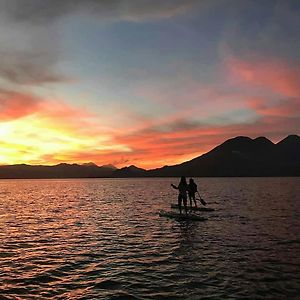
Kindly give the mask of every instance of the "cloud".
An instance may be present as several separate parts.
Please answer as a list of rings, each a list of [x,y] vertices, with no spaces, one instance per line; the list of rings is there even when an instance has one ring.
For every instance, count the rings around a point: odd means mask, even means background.
[[[46,27],[42,26],[23,26],[3,17],[3,12],[0,7],[0,54],[1,58],[0,67],[0,78],[11,84],[20,85],[25,85],[38,86],[43,84],[60,82],[65,80],[64,76],[57,72],[55,69],[61,57],[59,43],[59,36],[56,24],[50,25]]]
[[[0,90],[0,122],[3,121],[12,120],[24,117],[25,116],[30,115],[34,113],[39,110],[40,100],[32,95],[19,93],[17,92],[6,90]]]
[[[0,94],[0,140],[6,142],[6,149],[3,150],[0,158],[0,162],[9,163],[40,163],[49,164],[67,159],[67,162],[74,154],[74,158],[78,157],[75,153],[88,153],[99,156],[117,152],[123,154],[131,150],[127,146],[117,143],[113,140],[112,131],[107,130],[99,121],[99,116],[92,113],[81,107],[71,106],[62,101],[43,99],[29,93],[24,93],[1,89]],[[42,159],[47,157],[52,161],[46,161]],[[76,163],[76,158],[71,161]],[[89,159],[87,155],[85,159]]]
[[[60,42],[61,25],[59,19],[71,15],[85,14],[94,15],[99,18],[99,21],[123,21],[138,22],[169,18],[188,11],[198,1],[192,0],[167,0],[163,1],[133,0],[45,0],[25,0],[4,0],[0,2],[0,54],[1,58],[0,69],[0,77],[6,81],[15,84],[37,86],[52,83],[59,83],[67,80],[66,76],[57,71],[57,66],[62,59],[62,52]]]
[[[83,128],[87,124],[83,123],[96,117],[94,115],[83,108],[73,107],[62,101],[56,100],[49,100],[38,97],[31,93],[19,92],[11,90],[0,89],[0,122],[14,120],[32,115],[40,115],[38,117],[50,119],[54,122],[58,122],[73,125],[73,127]]]
[[[25,85],[39,85],[47,83],[56,83],[65,81],[67,79],[62,75],[57,74],[53,69],[52,62],[49,55],[45,53],[39,53],[38,54],[39,50],[35,50],[31,52],[24,53],[16,51],[17,52],[5,52],[0,50],[0,55],[2,59],[0,66],[0,76],[8,81],[16,84]]]
[[[266,114],[256,122],[248,124],[208,125],[198,124],[191,127],[183,125],[183,121],[177,122],[173,122],[169,124],[170,131],[164,132],[151,127],[133,132],[129,133],[125,132],[121,135],[112,136],[112,142],[116,144],[126,145],[130,151],[107,149],[102,151],[82,148],[65,154],[56,162],[66,161],[69,162],[82,162],[93,161],[99,165],[112,163],[120,167],[133,164],[147,169],[166,165],[171,165],[185,161],[196,157],[210,150],[227,139],[240,135],[245,135],[253,138],[264,135],[276,142],[284,137],[289,133],[297,133],[294,128],[299,128],[300,124],[300,118],[280,116],[270,116]]]
[[[138,21],[172,17],[173,16],[185,12],[198,2],[195,0],[167,0],[163,1],[153,0],[152,1],[146,0],[63,0],[65,1],[57,0],[27,0],[25,4],[23,0],[7,0],[0,3],[0,10],[5,11],[7,17],[11,18],[18,22],[23,22],[41,24],[50,23],[63,16],[74,13],[82,12],[95,14],[102,18],[115,20]]]
[[[268,102],[264,99],[256,98],[249,101],[250,106],[259,114],[262,116],[270,118],[273,117],[292,118],[296,117],[300,118],[300,99],[298,98],[294,98],[280,99],[279,101],[273,102]]]
[[[15,151],[7,151],[7,155],[15,155],[18,159],[22,158],[22,162],[49,164],[64,162],[81,162],[93,161],[99,165],[113,163],[120,167],[125,165],[134,164],[147,168],[159,167],[166,164],[170,165],[194,158],[208,151],[228,138],[238,135],[247,135],[253,137],[264,135],[275,140],[283,137],[300,126],[300,119],[297,115],[299,104],[291,99],[273,104],[264,99],[247,99],[248,105],[260,115],[260,119],[250,124],[206,124],[202,122],[189,121],[188,118],[171,117],[162,124],[159,120],[150,122],[147,118],[143,121],[141,116],[138,124],[129,131],[123,130],[109,132],[99,124],[101,117],[81,108],[68,105],[62,101],[41,99],[33,95],[1,90],[1,102],[0,116],[2,133],[6,132],[7,142]],[[7,129],[15,124],[12,132]]]
[[[245,23],[241,19],[250,2],[241,2],[236,10],[232,4],[228,9],[234,11],[227,19],[233,20],[234,26],[226,28],[223,38],[229,45],[230,51],[220,54],[227,59],[224,70],[216,66],[216,75],[208,85],[189,73],[186,79],[182,71],[175,82],[173,77],[170,85],[163,79],[159,84],[148,81],[136,91],[136,95],[157,108],[156,114],[143,115],[130,111],[130,107],[121,107],[117,113],[113,108],[111,115],[105,107],[106,114],[97,116],[81,107],[72,106],[56,99],[41,99],[33,94],[15,90],[0,90],[0,132],[5,123],[18,123],[16,140],[26,144],[18,144],[15,148],[20,148],[20,153],[26,152],[26,160],[34,162],[79,162],[94,161],[99,164],[114,163],[120,166],[133,163],[145,167],[152,167],[179,162],[195,157],[209,150],[226,139],[236,135],[248,135],[252,137],[263,135],[273,139],[280,138],[300,127],[299,114],[300,77],[299,66],[295,59],[292,63],[276,56],[264,55],[272,53],[275,39],[280,35],[279,52],[290,54],[299,44],[296,39],[298,21],[287,5],[281,11],[276,4],[270,18],[263,21],[261,30],[245,29]],[[237,4],[241,1],[183,1],[109,0],[105,1],[53,0],[2,0],[0,4],[0,77],[15,86],[29,89],[33,86],[64,82],[68,79],[59,72],[57,67],[62,59],[61,38],[60,33],[63,25],[62,18],[70,15],[87,14],[94,15],[99,21],[112,22],[124,21],[133,22],[146,22],[171,18],[189,11],[193,8],[204,8],[221,3]],[[282,38],[286,31],[282,22],[288,19],[289,29],[294,28],[288,39]],[[248,118],[239,111],[254,113]],[[229,37],[228,32],[234,28],[239,28]],[[14,137],[12,132],[5,137]]]
[[[263,57],[260,55],[252,55],[252,58],[244,59],[230,56],[226,64],[228,68],[228,77],[233,81],[230,83],[241,88],[240,89],[249,91],[245,97],[246,100],[245,105],[254,110],[257,114],[265,123],[274,125],[283,130],[288,127],[290,131],[293,131],[293,123],[297,129],[296,125],[300,117],[300,65],[295,62],[292,64],[288,61],[272,57]],[[268,128],[262,128],[263,131]],[[273,131],[270,127],[269,130]],[[285,125],[283,120],[285,120]]]
[[[211,126],[200,124],[191,124],[183,119],[179,121],[171,121],[167,126],[169,131],[162,131],[155,126],[138,130],[128,134],[124,133],[114,137],[115,141],[121,144],[128,145],[131,151],[123,155],[129,160],[130,164],[136,164],[145,168],[151,168],[168,164],[178,163],[197,156],[209,150],[224,138],[224,131],[215,126]]]
[[[291,63],[273,58],[256,58],[249,60],[244,60],[237,58],[230,58],[227,63],[231,74],[235,80],[239,80],[251,85],[265,88],[287,97],[300,97],[300,65],[291,65]]]
[[[214,86],[206,86],[201,83],[186,81],[183,87],[179,86],[176,91],[145,86],[136,91],[140,96],[162,107],[166,106],[171,108],[180,104],[180,109],[170,112],[163,117],[161,116],[151,120],[147,120],[133,131],[115,137],[118,142],[128,145],[133,151],[127,155],[131,162],[137,162],[145,167],[151,167],[171,162],[171,164],[195,157],[211,149],[228,138],[239,135],[246,135],[254,138],[262,135],[277,141],[289,134],[294,133],[298,134],[296,129],[300,127],[300,79],[298,67],[283,60],[267,57],[258,59],[254,54],[251,61],[231,56],[225,65],[223,82]],[[243,109],[246,115],[240,114]],[[248,112],[251,117],[247,119]],[[222,111],[228,113],[222,115]],[[238,116],[236,120],[236,111]]]
[[[300,42],[299,36],[300,20],[299,16],[300,6],[299,1],[282,1],[278,0],[270,1],[265,1],[259,4],[255,1],[234,1],[234,0],[223,6],[223,14],[226,15],[222,30],[222,35],[219,41],[220,56],[227,56],[228,52],[234,56],[246,58],[253,55],[255,53],[267,57],[289,58],[292,61],[299,60]]]

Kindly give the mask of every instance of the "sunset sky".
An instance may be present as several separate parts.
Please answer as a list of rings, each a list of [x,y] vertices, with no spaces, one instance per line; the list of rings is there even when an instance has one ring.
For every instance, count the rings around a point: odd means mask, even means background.
[[[51,165],[63,162],[72,163],[94,162],[99,165],[110,164],[120,167],[133,164],[147,169],[182,162],[200,155],[231,137],[242,135],[253,137],[264,136],[276,142],[290,134],[300,134],[300,0],[263,0],[259,1],[221,0],[74,0],[0,0],[0,164],[15,164],[19,163]]]

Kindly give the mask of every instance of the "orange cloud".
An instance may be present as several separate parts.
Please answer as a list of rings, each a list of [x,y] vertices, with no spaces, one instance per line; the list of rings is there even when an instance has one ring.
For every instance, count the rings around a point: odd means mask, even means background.
[[[278,101],[269,101],[269,102],[264,99],[260,98],[249,99],[249,106],[255,110],[256,112],[262,116],[267,117],[284,117],[289,118],[296,117],[300,117],[300,99],[296,98],[293,98],[281,99]]]
[[[277,102],[276,105],[267,99],[248,98],[244,96],[245,107],[248,106],[257,112],[262,117],[250,123],[244,123],[242,122],[234,124],[214,125],[197,123],[185,124],[183,120],[168,118],[169,123],[165,123],[167,130],[157,128],[155,125],[133,132],[115,137],[116,141],[123,144],[129,145],[132,150],[126,157],[131,163],[136,162],[139,166],[151,168],[167,164],[172,164],[181,162],[190,159],[210,150],[225,140],[234,136],[243,135],[249,136],[253,138],[263,135],[276,141],[291,133],[296,133],[295,128],[300,128],[299,107],[299,102],[292,99]]]
[[[80,151],[101,153],[108,151],[119,151],[128,152],[130,149],[125,145],[121,145],[114,142],[110,132],[104,129],[99,122],[96,115],[78,107],[72,107],[61,101],[47,101],[29,94],[24,94],[7,91],[1,91],[2,95],[0,111],[0,141],[6,142],[0,157],[0,163],[32,163],[51,164],[62,160],[71,153],[76,153]],[[51,158],[51,160],[45,161],[46,157]]]
[[[269,89],[284,96],[291,97],[299,97],[300,93],[300,66],[292,66],[286,62],[275,59],[256,59],[249,61],[236,58],[230,58],[227,63],[232,76],[237,80],[241,80],[252,85],[264,87]]]
[[[118,143],[129,145],[132,151],[126,155],[130,162],[135,162],[140,166],[147,168],[151,168],[163,165],[178,163],[197,156],[209,150],[219,142],[223,142],[224,134],[222,128],[211,128],[207,126],[200,125],[188,126],[186,128],[180,123],[178,127],[177,124],[170,124],[171,129],[166,132],[151,128],[146,129],[127,135],[125,134],[121,136],[115,137]]]
[[[39,108],[40,100],[35,97],[28,94],[24,94],[12,91],[4,90],[0,89],[0,121],[7,120],[15,119],[19,118],[35,113]]]

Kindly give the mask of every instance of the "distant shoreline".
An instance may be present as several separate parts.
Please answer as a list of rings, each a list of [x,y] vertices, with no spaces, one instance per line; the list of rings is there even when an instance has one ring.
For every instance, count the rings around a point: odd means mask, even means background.
[[[180,178],[180,176],[145,176],[143,177],[61,177],[41,178],[0,178],[0,182],[2,180],[48,180],[67,179],[73,180],[76,179],[127,179],[144,179],[175,178]],[[241,176],[188,176],[188,175],[185,177],[202,178],[300,178],[300,176],[299,175],[291,176]]]

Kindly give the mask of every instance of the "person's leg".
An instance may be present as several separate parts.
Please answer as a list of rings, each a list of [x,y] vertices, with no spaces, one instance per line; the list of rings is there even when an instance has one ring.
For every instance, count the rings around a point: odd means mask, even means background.
[[[195,199],[195,194],[193,194],[193,199],[195,206],[196,207],[197,207],[196,198]]]
[[[189,192],[189,196],[188,194],[190,203],[190,207],[192,210],[192,196]]]
[[[182,213],[181,209],[182,197],[179,193],[178,198],[178,205],[180,213],[181,214]]]
[[[187,215],[187,197],[185,197],[184,196],[183,201],[185,212]]]

